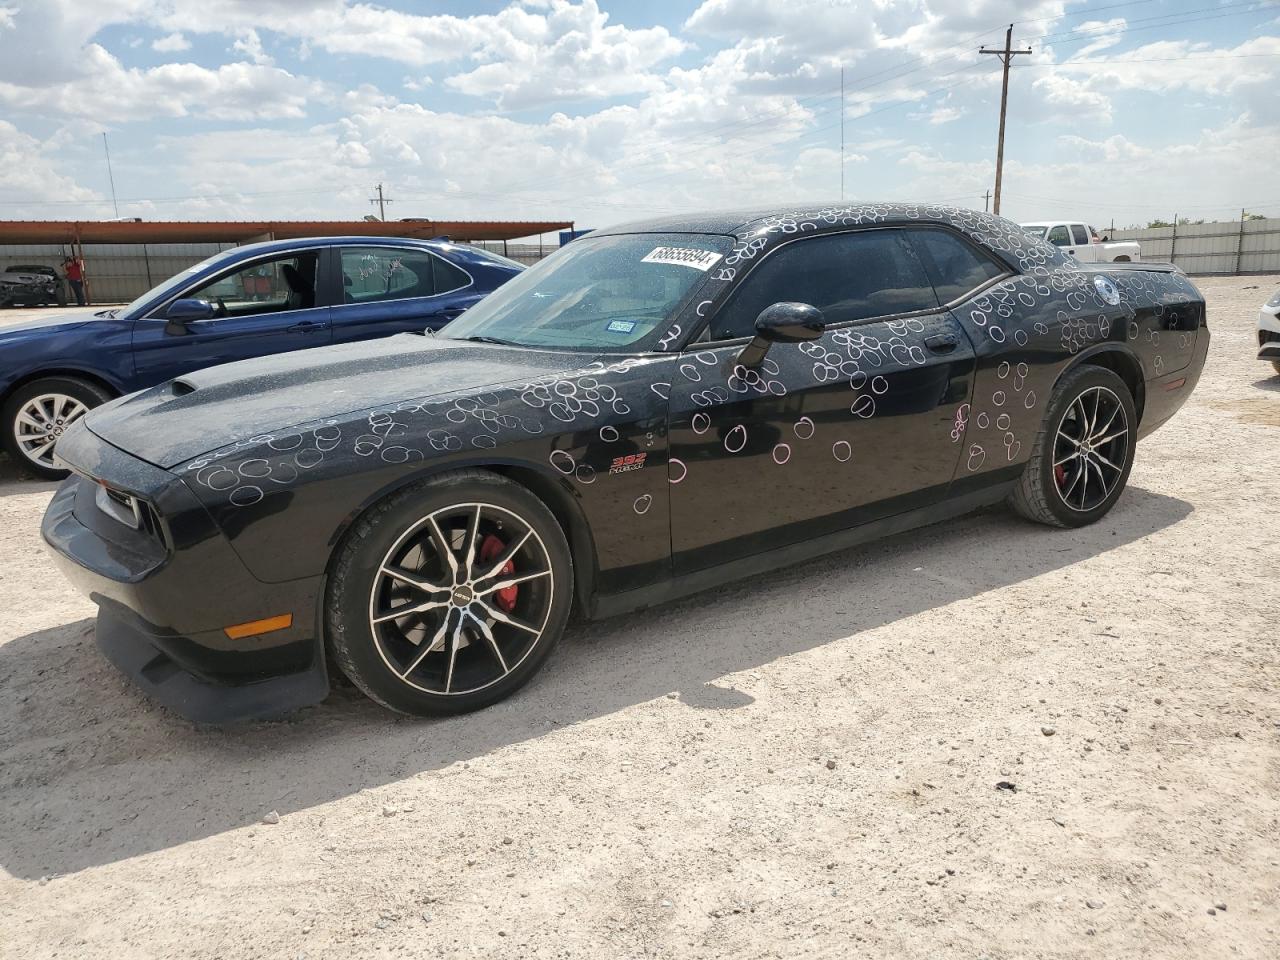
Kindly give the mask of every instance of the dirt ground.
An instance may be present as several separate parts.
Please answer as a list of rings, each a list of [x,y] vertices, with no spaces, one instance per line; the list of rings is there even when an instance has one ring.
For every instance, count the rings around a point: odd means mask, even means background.
[[[575,628],[539,678],[510,701],[469,717],[434,722],[397,718],[345,690],[286,721],[224,730],[198,728],[147,702],[95,652],[91,606],[65,584],[46,559],[37,528],[52,486],[16,479],[11,463],[0,468],[0,957],[281,958],[471,956],[534,957],[1280,957],[1280,647],[1276,635],[1280,558],[1280,378],[1254,359],[1256,313],[1280,277],[1203,280],[1214,342],[1202,383],[1179,417],[1141,445],[1128,491],[1103,523],[1073,533],[1032,526],[998,510],[915,532],[632,617]]]

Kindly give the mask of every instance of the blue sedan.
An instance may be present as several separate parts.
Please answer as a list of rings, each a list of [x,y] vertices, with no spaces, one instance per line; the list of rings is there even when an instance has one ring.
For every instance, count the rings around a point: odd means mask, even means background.
[[[331,237],[269,242],[238,247],[203,261],[154,288],[125,307],[87,315],[52,317],[0,328],[0,425],[4,449],[30,471],[49,480],[66,475],[53,460],[57,440],[68,426],[92,408],[110,400],[208,366],[306,348],[440,328],[522,270],[522,265],[476,247],[442,241],[360,237]]]

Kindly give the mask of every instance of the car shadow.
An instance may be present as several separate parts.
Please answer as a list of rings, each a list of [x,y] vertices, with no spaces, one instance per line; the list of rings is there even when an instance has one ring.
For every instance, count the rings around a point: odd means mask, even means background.
[[[218,729],[193,725],[151,703],[97,654],[90,619],[35,633],[0,645],[0,867],[19,878],[61,874],[139,856],[256,823],[273,808],[282,816],[463,762],[668,695],[713,717],[754,702],[724,677],[1068,567],[1172,526],[1193,512],[1188,502],[1132,487],[1103,522],[1081,530],[1049,530],[997,509],[896,536],[635,615],[573,626],[547,667],[527,688],[501,704],[464,717],[430,720],[396,717],[342,685],[325,702],[282,721]]]
[[[0,451],[0,497],[30,493],[51,492],[57,487],[58,481],[46,481],[37,479],[18,465],[9,455]]]
[[[1258,380],[1254,382],[1253,386],[1264,391],[1275,393],[1280,393],[1280,374],[1274,374]]]

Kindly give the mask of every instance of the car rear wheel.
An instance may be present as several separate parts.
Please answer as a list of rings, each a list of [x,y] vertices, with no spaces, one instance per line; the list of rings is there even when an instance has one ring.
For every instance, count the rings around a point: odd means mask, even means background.
[[[1123,491],[1129,475],[1136,446],[1137,417],[1134,403],[1126,383],[1109,369],[1084,364],[1065,374],[1053,395],[1044,424],[1036,438],[1028,465],[1010,497],[1011,504],[1020,515],[1038,522],[1063,527],[1080,527],[1097,521],[1111,509]]]
[[[326,591],[326,639],[334,661],[354,684],[382,705],[406,714],[435,715],[468,712],[501,700],[525,684],[544,663],[563,632],[574,592],[571,554],[558,523],[545,505],[525,488],[487,471],[467,470],[443,475],[402,490],[368,511],[338,548]]]
[[[67,377],[51,377],[28,383],[14,392],[3,405],[4,448],[22,467],[43,479],[62,479],[68,471],[56,467],[53,457],[58,439],[65,431],[91,409],[112,399],[102,387],[85,380]]]

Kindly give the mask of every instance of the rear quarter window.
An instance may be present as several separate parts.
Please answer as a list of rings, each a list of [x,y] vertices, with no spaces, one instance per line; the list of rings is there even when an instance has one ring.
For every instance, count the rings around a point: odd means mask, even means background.
[[[944,304],[954,302],[990,281],[1008,273],[1007,268],[976,248],[969,242],[947,231],[939,229],[916,229],[909,231],[936,292],[939,301]]]

